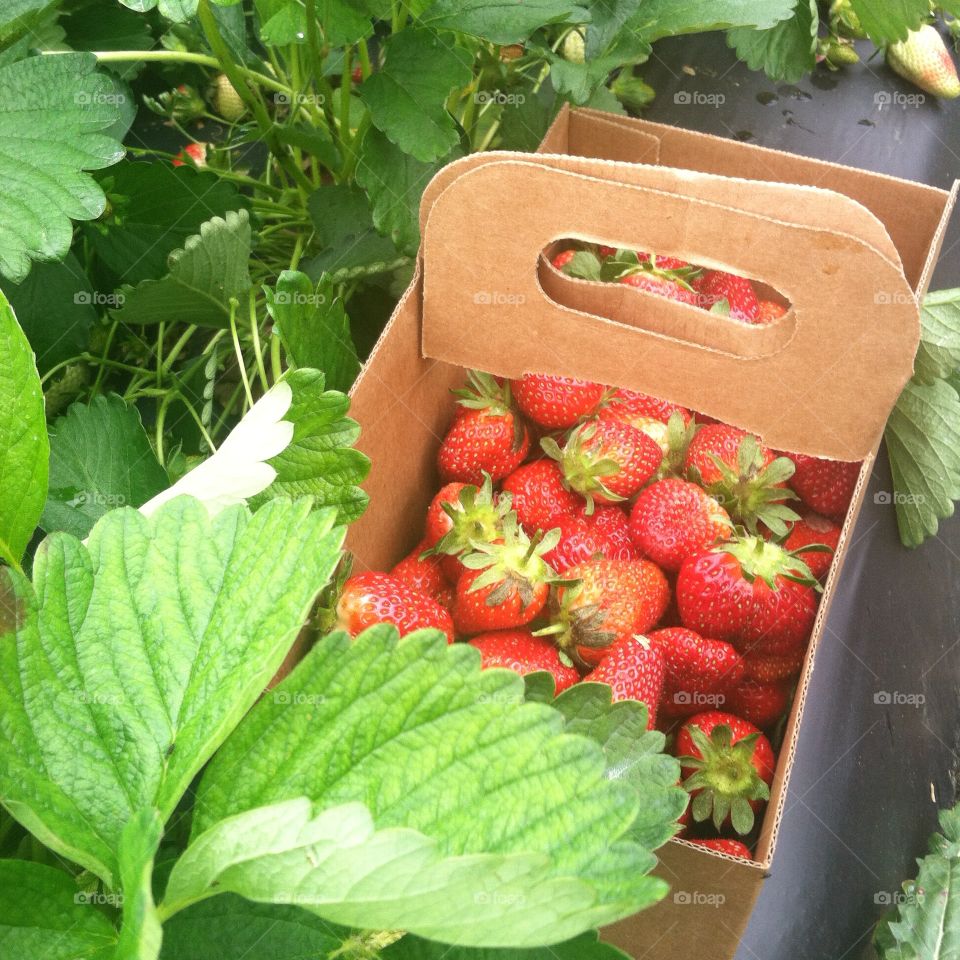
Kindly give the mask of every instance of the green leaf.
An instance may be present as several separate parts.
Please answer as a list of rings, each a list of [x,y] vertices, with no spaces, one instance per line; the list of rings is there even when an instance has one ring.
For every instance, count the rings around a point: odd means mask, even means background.
[[[18,566],[39,519],[47,489],[49,449],[42,392],[33,353],[6,298],[0,292],[0,472],[3,494],[0,498],[0,560]]]
[[[99,179],[110,202],[109,214],[85,228],[85,233],[98,257],[120,281],[131,285],[160,278],[167,272],[169,255],[200,231],[204,222],[245,207],[247,201],[240,196],[233,184],[214,175],[185,166],[174,168],[163,162],[124,162]]]
[[[105,4],[99,0],[70,0],[61,6],[65,15],[61,18],[68,46],[78,51],[150,50],[155,44],[148,19],[118,4]],[[126,80],[132,80],[142,69],[144,64],[135,62],[104,63],[105,68],[110,69]]]
[[[289,374],[286,379],[293,392],[292,404],[283,419],[294,423],[293,440],[280,454],[267,461],[277,472],[276,480],[261,494],[250,502],[254,507],[277,497],[311,496],[317,506],[336,507],[338,522],[348,523],[360,516],[366,508],[368,497],[358,485],[366,478],[370,464],[366,456],[352,447],[359,435],[359,425],[347,416],[350,401],[343,393],[325,390],[323,374],[318,370],[300,369]]]
[[[885,494],[886,502],[895,501],[901,539],[906,546],[915,547],[937,532],[938,520],[953,515],[955,499],[960,499],[960,398],[953,386],[941,379],[930,385],[908,382],[891,414],[884,433],[895,491]]]
[[[104,168],[118,161],[124,153],[119,143],[105,133],[121,116],[116,90],[110,76],[97,74],[93,55],[70,53],[33,57],[0,67],[0,141],[4,145],[0,163],[0,181],[5,185],[0,195],[0,274],[18,282],[28,274],[31,260],[57,260],[67,255],[73,235],[70,221],[95,219],[104,210],[104,195],[88,171]]]
[[[92,904],[85,901],[72,876],[62,870],[26,860],[0,859],[0,939],[5,957],[10,959],[33,958],[45,960],[111,960],[117,939],[116,931],[105,915]]]
[[[356,175],[357,182],[367,191],[372,208],[373,223],[381,233],[389,236],[398,250],[411,256],[415,254],[419,243],[419,206],[423,190],[439,169],[452,160],[462,156],[462,151],[458,145],[440,160],[428,163],[417,159],[394,144],[379,130],[369,129],[362,140]]]
[[[663,37],[688,33],[748,26],[762,31],[792,17],[798,0],[692,0],[645,0],[627,23],[641,33],[648,43]]]
[[[152,876],[154,860],[163,831],[163,823],[158,811],[147,807],[135,812],[122,831],[118,854],[120,882],[123,892],[121,933],[114,960],[155,960],[159,956],[162,932],[152,894]]]
[[[120,506],[139,506],[169,486],[169,478],[158,462],[142,425],[139,412],[116,395],[106,396],[100,395],[89,404],[76,403],[50,426],[50,473],[49,490],[39,525],[47,532],[64,531],[80,538],[86,537],[97,520],[111,509]]]
[[[859,19],[862,28],[874,43],[881,46],[906,39],[908,32],[917,29],[930,13],[929,3],[924,0],[850,0],[850,6]]]
[[[590,18],[585,8],[572,0],[526,0],[522,3],[508,0],[435,0],[420,18],[420,23],[430,28],[457,31],[499,44],[523,43],[536,29],[546,25],[571,22],[581,23]]]
[[[4,731],[6,758],[0,769],[0,799],[12,815],[47,846],[98,875],[115,888],[122,865],[119,851],[125,827],[144,806],[156,807],[162,819],[168,817],[196,774],[261,693],[295,639],[314,597],[326,584],[339,559],[344,529],[334,527],[332,511],[312,511],[310,501],[274,501],[252,515],[243,507],[228,508],[211,520],[199,502],[182,496],[166,504],[149,518],[130,508],[111,511],[95,525],[86,546],[67,534],[53,534],[40,545],[33,564],[33,583],[11,570],[6,586],[7,634],[0,645],[0,729]]]
[[[875,934],[875,944],[880,960],[948,960],[960,955],[960,806],[940,812],[939,817],[942,833],[934,834],[930,841],[928,855],[917,861],[919,869],[916,879],[904,883],[902,892],[896,892],[896,906],[892,914],[882,920]]]
[[[338,169],[342,161],[341,155],[326,127],[305,123],[294,123],[275,126],[276,135],[281,142],[304,151],[318,159],[321,164],[331,170]]]
[[[743,27],[731,30],[728,35],[728,43],[752,70],[763,70],[772,80],[795,82],[811,71],[815,65],[817,32],[819,24],[819,15],[815,0],[799,0],[794,16],[766,29],[760,30]]]
[[[94,304],[98,298],[79,262],[71,251],[62,262],[35,263],[26,278],[19,285],[5,280],[0,285],[16,315],[36,355],[37,368],[42,375],[58,364],[74,357],[87,347],[89,331],[98,316]]]
[[[325,385],[332,390],[346,391],[351,387],[360,367],[342,299],[334,295],[334,285],[328,281],[315,286],[308,276],[298,271],[282,271],[274,289],[264,288],[268,309],[277,325],[288,356],[298,368],[313,368],[323,372]]]
[[[21,38],[27,36],[44,23],[49,13],[57,7],[59,0],[5,0],[2,12],[0,12],[0,49],[4,49]]]
[[[529,950],[458,948],[432,942],[409,935],[403,937],[380,953],[381,960],[629,960],[628,955],[609,944],[599,941],[597,932],[588,932],[574,939],[548,947]]]
[[[948,378],[960,364],[960,288],[930,292],[924,299],[921,311],[921,339],[915,362],[914,380],[929,385],[937,379]]]
[[[404,152],[423,162],[433,161],[448,154],[459,140],[456,124],[446,108],[447,97],[453,89],[465,87],[471,80],[470,56],[464,50],[456,46],[451,36],[416,27],[408,27],[385,41],[386,58],[383,67],[365,80],[358,92],[370,111],[373,124]]]
[[[129,324],[150,324],[168,321],[214,327],[228,327],[230,314],[229,299],[244,297],[251,284],[248,266],[251,247],[251,233],[247,211],[229,211],[224,218],[214,217],[201,225],[199,233],[188,238],[183,248],[171,252],[168,259],[169,273],[159,280],[146,280],[135,286],[121,287],[122,306],[114,314],[118,321]]]
[[[513,101],[504,106],[500,119],[500,137],[498,146],[504,149],[532,152],[536,149],[546,133],[561,105],[548,75],[538,89],[534,90],[532,83],[513,92],[517,94]]]
[[[264,807],[292,797],[308,796],[318,810],[336,809],[334,836],[350,836],[341,818],[350,820],[363,838],[355,860],[358,883],[366,865],[381,869],[354,892],[377,910],[364,915],[361,905],[324,900],[324,916],[347,925],[398,927],[447,942],[486,945],[534,945],[564,940],[592,926],[632,913],[662,896],[666,886],[647,874],[656,861],[649,850],[625,839],[641,805],[634,785],[607,778],[603,753],[593,740],[565,733],[562,715],[546,705],[523,702],[524,680],[510,670],[481,671],[478,651],[468,645],[448,645],[438,631],[422,631],[398,641],[396,629],[383,624],[352,640],[340,632],[319,642],[290,676],[252,711],[210,764],[198,789],[193,835],[197,839],[223,819],[250,811],[255,820]],[[418,863],[435,870],[437,855],[447,859],[449,888],[438,881],[431,902],[420,899]],[[414,858],[402,883],[383,872],[405,846]],[[489,893],[485,864],[502,858],[501,895]],[[399,899],[404,888],[411,894],[410,912],[392,913],[383,897]],[[369,835],[356,803],[367,806],[382,837]],[[310,884],[334,882],[326,873]],[[459,873],[463,861],[472,865],[464,876]],[[255,871],[251,883],[270,875]]]
[[[373,20],[389,18],[391,10],[390,0],[318,0],[317,11],[327,41],[331,46],[338,47],[357,42],[372,35],[374,26]]]

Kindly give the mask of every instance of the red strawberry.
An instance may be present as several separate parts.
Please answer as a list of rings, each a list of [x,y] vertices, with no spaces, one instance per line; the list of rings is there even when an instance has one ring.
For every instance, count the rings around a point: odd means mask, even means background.
[[[676,593],[679,612],[684,625],[703,634],[732,642],[741,652],[769,656],[793,655],[804,650],[814,621],[817,605],[816,582],[803,561],[776,544],[749,535],[693,553],[684,561],[677,578]]]
[[[207,167],[207,145],[204,143],[190,143],[180,150],[178,154],[173,158],[171,162],[174,167],[194,165],[198,167]]]
[[[455,481],[480,485],[486,472],[495,482],[512,472],[524,459],[529,449],[529,436],[526,428],[512,407],[509,385],[501,385],[488,374],[472,371],[467,375],[471,387],[455,392],[466,412],[456,417],[440,446],[438,457],[438,467],[443,483]]]
[[[742,717],[760,728],[767,728],[773,725],[786,711],[789,701],[789,686],[783,682],[762,682],[751,679],[744,679],[734,690],[729,699],[727,706],[730,711]]]
[[[505,630],[479,634],[469,642],[480,651],[483,668],[501,667],[513,670],[522,675],[540,671],[548,672],[554,677],[556,695],[580,680],[579,673],[565,656],[555,646],[545,639],[533,636],[528,630]]]
[[[390,571],[391,575],[419,592],[432,598],[445,607],[449,607],[452,600],[452,590],[441,568],[440,558],[433,556],[422,557],[429,544],[423,540],[410,554],[405,557]]]
[[[571,567],[588,560],[598,554],[605,554],[605,550],[608,546],[602,534],[593,527],[588,518],[580,515],[568,515],[560,514],[547,522],[546,529],[559,529],[559,540],[556,546],[544,555],[546,562],[558,573],[563,573]]]
[[[638,559],[639,555],[631,538],[627,514],[619,507],[615,505],[597,507],[592,515],[586,517],[587,522],[592,530],[600,537],[602,543],[601,552],[610,559],[619,560],[629,560]]]
[[[689,842],[735,857],[749,860],[753,859],[752,853],[747,845],[740,840],[729,838],[709,838],[705,839],[690,839]]]
[[[598,245],[597,250],[598,256],[604,259],[613,256],[616,252],[616,248],[604,245]]]
[[[770,323],[786,314],[787,308],[778,302],[769,300],[759,300],[758,305],[758,313],[754,323],[759,325]]]
[[[687,286],[667,277],[660,276],[648,271],[639,271],[619,277],[619,282],[652,294],[695,306],[699,305],[698,294]]]
[[[705,425],[699,429],[688,447],[684,467],[694,481],[708,486],[723,479],[722,465],[735,470],[738,465],[738,455],[743,441],[748,435],[744,430],[726,424],[716,423]],[[766,466],[774,461],[775,453],[754,438],[757,444],[762,465]]]
[[[756,293],[752,283],[749,279],[719,270],[708,270],[693,283],[700,295],[700,303],[707,310],[724,300],[729,305],[729,317],[749,323],[756,323],[759,315],[759,305]]]
[[[520,523],[531,533],[541,529],[547,529],[548,522],[557,515],[580,513],[584,507],[584,499],[566,488],[560,467],[553,460],[543,459],[520,466],[502,482],[502,491],[512,497],[512,506]]]
[[[709,711],[692,716],[679,731],[675,745],[675,754],[680,758],[685,787],[691,794],[691,814],[695,823],[711,819],[717,831],[730,822],[737,833],[746,834],[753,828],[755,813],[769,797],[769,786],[773,778],[775,759],[771,744],[758,728],[733,714],[719,711]]]
[[[513,515],[508,515],[504,522],[503,540],[488,544],[476,544],[476,551],[463,557],[462,561],[466,569],[457,582],[452,612],[454,624],[460,634],[474,634],[520,627],[534,619],[545,605],[554,573],[542,557],[556,545],[558,535],[556,531],[543,535],[539,533],[531,540],[516,524]]]
[[[512,382],[513,394],[522,413],[539,425],[548,429],[565,429],[571,427],[594,411],[607,390],[603,385],[580,379],[544,374],[526,374],[520,379]]]
[[[558,270],[562,270],[573,258],[576,252],[574,249],[568,249],[558,252],[553,258],[551,262],[553,267]]]
[[[654,262],[657,269],[667,271],[686,270],[692,267],[690,263],[681,259],[674,257],[659,255],[655,255]],[[650,254],[645,252],[638,252],[637,257],[638,261],[642,263],[649,263],[650,259]]]
[[[587,512],[592,513],[595,503],[607,503],[632,497],[652,477],[662,462],[663,456],[661,449],[648,435],[624,423],[595,418],[574,429],[570,434],[562,450],[553,438],[546,437],[540,442],[545,452],[559,462],[567,487],[584,497],[587,502]]]
[[[394,576],[379,572],[368,572],[353,575],[346,582],[337,605],[338,626],[353,636],[378,623],[392,623],[402,636],[424,627],[442,630],[451,644],[454,639],[453,623],[449,612],[435,600],[418,591]]]
[[[603,405],[598,413],[601,417],[621,420],[634,425],[634,417],[642,420],[655,419],[667,424],[673,412],[679,412],[687,424],[691,418],[691,413],[687,408],[638,392],[621,388],[616,390]]]
[[[808,513],[793,525],[784,545],[789,550],[799,553],[815,577],[822,581],[829,571],[839,540],[841,529],[839,525],[817,513]],[[821,544],[829,547],[829,551],[825,552],[802,550],[813,544]]]
[[[811,510],[837,522],[842,523],[851,500],[860,473],[861,463],[829,460],[800,454],[785,454],[794,462],[795,470],[790,482],[793,489],[805,505]]]
[[[733,646],[725,642],[702,637],[693,631],[680,627],[656,630],[648,634],[649,639],[660,651],[663,656],[665,667],[664,693],[661,705],[661,714],[669,719],[693,715],[706,709],[727,706],[731,693],[743,678],[744,670],[742,659]]]
[[[542,632],[553,637],[560,647],[576,662],[589,665],[597,665],[611,643],[619,637],[644,633],[658,622],[669,602],[670,590],[665,576],[655,564],[645,560],[611,560],[604,557],[596,557],[568,569],[564,575],[565,580],[579,581],[571,586],[559,586],[555,594],[553,623]]]
[[[664,664],[660,652],[643,636],[627,635],[616,641],[601,659],[598,666],[584,677],[584,682],[606,683],[611,687],[613,702],[636,700],[646,704],[648,711],[648,729],[654,729],[658,705],[661,699],[664,679]]]
[[[667,478],[656,482],[643,490],[632,507],[630,518],[630,531],[633,542],[642,555],[648,557],[667,571],[676,572],[687,557],[695,551],[727,537],[733,532],[733,526],[727,513],[719,503],[695,484],[675,478]]]
[[[801,671],[805,654],[805,650],[798,650],[790,653],[778,654],[750,653],[744,657],[744,666],[747,678],[762,683],[773,683],[795,678]]]

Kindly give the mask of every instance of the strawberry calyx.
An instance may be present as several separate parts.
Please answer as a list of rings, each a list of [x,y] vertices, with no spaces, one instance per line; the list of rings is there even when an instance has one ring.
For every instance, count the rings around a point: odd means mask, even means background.
[[[523,422],[513,398],[509,380],[504,379],[502,383],[489,373],[475,370],[467,370],[467,387],[450,391],[456,398],[459,405],[469,410],[483,411],[494,416],[512,416],[513,428],[513,452],[520,450],[524,441],[525,432]]]
[[[484,482],[479,488],[472,484],[464,487],[460,492],[456,502],[442,501],[441,507],[452,523],[451,528],[434,544],[420,555],[421,559],[442,555],[458,555],[472,549],[476,543],[489,543],[501,537],[505,519],[510,512],[512,499],[508,492],[494,497],[492,479],[488,473],[484,473]]]
[[[601,269],[602,279],[610,281],[620,281],[625,277],[640,273],[646,273],[661,279],[674,282],[684,289],[695,293],[692,283],[701,273],[702,269],[691,264],[680,267],[667,267],[660,265],[658,261],[671,258],[663,258],[651,253],[639,254],[634,250],[618,249],[614,255],[604,260]]]
[[[736,559],[745,580],[751,583],[762,579],[773,591],[779,588],[778,580],[782,578],[810,587],[818,591],[823,589],[801,556],[805,548],[790,552],[777,543],[765,540],[762,536],[747,533],[743,528],[735,528],[735,534],[731,540],[717,545],[713,550],[728,553]]]
[[[589,662],[580,653],[581,648],[602,649],[610,647],[618,639],[618,634],[606,627],[606,613],[603,607],[597,603],[574,606],[573,602],[583,590],[582,580],[555,580],[557,591],[554,596],[550,625],[534,632],[534,636],[549,637],[563,653],[581,670],[592,669],[595,664]]]
[[[759,775],[753,763],[754,747],[761,733],[753,733],[734,742],[731,728],[725,724],[718,724],[708,736],[696,725],[688,726],[688,733],[700,756],[683,756],[679,758],[683,767],[695,771],[683,781],[684,788],[692,794],[691,813],[694,821],[703,822],[710,819],[718,831],[729,817],[735,831],[743,836],[753,828],[755,816],[750,802],[769,800],[769,787]]]
[[[689,421],[678,411],[674,411],[670,416],[667,423],[663,446],[664,454],[662,463],[657,475],[658,479],[669,477],[682,477],[684,472],[683,468],[689,446],[699,427],[695,420],[691,417]]]
[[[607,502],[621,501],[626,498],[611,491],[603,480],[619,473],[622,467],[615,459],[604,456],[598,444],[594,443],[598,430],[597,421],[590,421],[575,428],[569,433],[563,449],[553,437],[542,437],[541,446],[545,453],[560,465],[564,486],[583,497],[586,502],[585,514],[591,515],[595,508],[595,495],[601,495]]]

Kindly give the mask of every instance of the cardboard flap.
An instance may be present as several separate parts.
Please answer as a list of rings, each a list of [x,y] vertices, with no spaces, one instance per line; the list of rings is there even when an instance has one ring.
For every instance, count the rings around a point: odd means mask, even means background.
[[[424,198],[424,279],[422,343],[424,355],[514,378],[528,371],[555,372],[633,388],[677,402],[760,434],[773,447],[847,460],[861,459],[873,448],[902,386],[910,376],[919,334],[918,308],[885,231],[859,204],[837,193],[774,183],[752,183],[664,168],[610,164],[601,178],[561,167],[550,158],[505,159],[503,155],[446,169]],[[636,290],[581,281],[540,282],[539,253],[554,240],[575,237],[671,254],[752,277],[775,287],[793,306],[786,317],[770,327],[754,327]],[[831,199],[832,218],[811,223],[810,204]],[[556,302],[564,290],[573,295],[573,303]],[[642,183],[609,177],[610,169]]]

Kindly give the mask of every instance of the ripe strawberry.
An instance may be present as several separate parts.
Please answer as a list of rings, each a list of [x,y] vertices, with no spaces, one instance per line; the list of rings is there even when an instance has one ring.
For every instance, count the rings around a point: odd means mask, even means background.
[[[754,323],[760,325],[770,323],[786,314],[787,308],[778,302],[769,300],[758,300],[758,313]]]
[[[540,671],[548,672],[554,677],[556,695],[580,680],[579,674],[567,657],[547,640],[534,636],[527,630],[504,630],[479,634],[469,642],[480,651],[483,668],[501,667],[513,670],[522,675]]]
[[[544,374],[526,374],[520,379],[512,382],[513,394],[522,413],[537,424],[548,429],[567,429],[592,413],[603,398],[606,389],[603,385],[580,379]]]
[[[650,437],[625,423],[595,418],[572,430],[562,450],[552,437],[543,438],[541,445],[546,453],[559,462],[567,487],[584,497],[587,502],[587,512],[592,514],[595,503],[607,503],[632,497],[652,477],[662,462],[663,456],[661,449]]]
[[[691,268],[691,263],[675,257],[660,255],[655,255],[654,260],[655,266],[660,270],[668,271],[685,270]],[[638,252],[637,258],[640,263],[650,263],[650,254],[645,252]]]
[[[502,486],[503,493],[511,495],[513,508],[521,525],[530,533],[547,528],[548,522],[557,515],[581,513],[585,505],[584,499],[566,488],[561,470],[555,460],[543,459],[520,466],[504,479]]]
[[[693,715],[706,709],[727,706],[732,693],[743,678],[744,668],[740,654],[728,643],[703,637],[693,631],[679,627],[660,629],[648,634],[649,640],[661,651],[665,666],[664,694],[661,704],[661,714],[669,719]]]
[[[654,729],[658,706],[662,696],[664,677],[664,664],[660,652],[643,636],[626,635],[615,642],[601,659],[598,666],[584,677],[584,682],[606,683],[611,687],[612,701],[636,700],[646,704],[648,712],[648,729]]]
[[[470,371],[468,375],[469,387],[455,392],[466,412],[456,417],[440,446],[438,457],[438,466],[442,482],[458,481],[480,485],[486,472],[495,482],[512,472],[524,459],[529,449],[529,436],[525,426],[512,406],[509,384],[501,385],[488,374]]]
[[[685,424],[691,420],[691,413],[687,408],[635,391],[620,388],[610,395],[598,412],[599,416],[610,419],[618,419],[635,426],[634,418],[645,422],[650,419],[656,419],[667,425],[673,412],[679,412],[682,416]]]
[[[699,305],[699,299],[697,293],[686,285],[668,277],[660,276],[647,270],[622,275],[618,282],[622,283],[649,293],[695,306]]]
[[[419,592],[435,600],[443,606],[448,608],[452,600],[452,589],[441,567],[440,557],[422,555],[429,548],[425,539],[409,554],[396,564],[390,572],[391,575]]]
[[[729,316],[734,319],[749,323],[756,323],[759,315],[759,303],[752,282],[747,278],[717,270],[708,270],[693,283],[699,294],[699,304],[709,310],[716,304],[725,300],[729,307]]]
[[[706,839],[690,839],[689,842],[735,857],[750,860],[754,859],[748,846],[739,840],[728,838],[708,838]]]
[[[744,667],[747,678],[764,684],[788,680],[797,676],[801,671],[805,654],[805,650],[800,649],[789,653],[781,654],[749,653],[744,658]]]
[[[633,506],[630,516],[630,533],[634,544],[642,556],[646,556],[667,571],[676,572],[691,553],[726,538],[733,532],[733,526],[727,513],[719,503],[695,484],[675,478],[667,478],[654,483],[641,492]]]
[[[628,517],[624,510],[615,505],[597,507],[592,515],[586,517],[587,523],[601,540],[601,553],[608,558],[616,560],[632,560],[640,558],[638,552],[634,546],[630,533]]]
[[[554,268],[561,271],[573,258],[576,252],[574,249],[567,249],[562,251],[561,251],[554,256],[551,262]]]
[[[789,701],[789,686],[782,681],[764,682],[745,678],[733,691],[726,706],[729,710],[760,728],[767,728],[773,725],[786,711]]]
[[[493,493],[490,477],[486,476],[480,489],[473,485],[456,482],[447,484],[436,494],[427,510],[425,526],[425,551],[440,558],[441,567],[449,580],[454,583],[464,571],[459,559],[464,552],[472,551],[475,542],[489,543],[501,536],[503,520],[510,508],[510,496],[498,496]]]
[[[645,560],[611,560],[604,557],[597,557],[566,570],[564,581],[578,581],[570,585],[559,585],[555,593],[551,625],[540,632],[553,637],[555,641],[577,664],[596,665],[609,647],[618,637],[644,633],[658,622],[669,602],[670,590],[665,576],[655,564]]]
[[[791,486],[804,504],[811,510],[837,522],[842,523],[851,500],[860,473],[861,463],[829,460],[800,454],[785,454],[795,464],[795,471],[790,481]]]
[[[749,532],[756,533],[761,523],[778,536],[787,535],[787,522],[798,520],[798,515],[782,501],[796,497],[785,483],[794,473],[793,463],[787,457],[778,457],[754,436],[732,426],[717,423],[701,427],[689,444],[685,460],[685,470],[690,479],[702,485],[725,509],[735,523],[746,527]]]
[[[351,576],[345,583],[336,609],[339,627],[354,636],[369,627],[379,623],[390,623],[396,626],[402,637],[418,629],[431,628],[445,632],[449,643],[454,641],[453,624],[450,613],[434,599],[421,593],[394,576],[379,572],[367,572]]]
[[[598,554],[606,555],[605,550],[608,546],[602,534],[594,528],[587,517],[580,515],[559,514],[547,523],[546,529],[559,530],[559,540],[556,546],[544,555],[546,562],[558,573],[564,573],[571,567],[588,560]]]
[[[927,24],[908,34],[906,40],[889,45],[886,50],[886,62],[895,72],[916,86],[936,97],[951,99],[960,96],[960,83],[956,68],[942,37],[934,26]]]
[[[680,617],[685,626],[702,634],[731,642],[743,653],[780,656],[802,653],[809,637],[817,609],[816,582],[803,561],[780,546],[757,536],[747,535],[694,553],[685,560],[678,574],[676,592]]]
[[[600,258],[607,258],[613,256],[616,252],[616,248],[604,245],[598,245],[597,249],[597,253]]]
[[[452,612],[454,624],[460,634],[474,634],[520,627],[534,619],[543,609],[549,594],[549,585],[555,578],[554,572],[542,557],[556,546],[559,535],[557,531],[536,535],[532,540],[517,526],[513,515],[508,515],[504,522],[503,540],[488,544],[477,544],[474,552],[463,557],[462,561],[466,569],[457,582]]]
[[[173,158],[171,162],[174,167],[194,165],[198,167],[206,167],[207,163],[207,147],[205,143],[190,143],[180,150],[178,154]]]
[[[718,831],[730,822],[737,833],[746,834],[752,829],[756,812],[769,797],[769,786],[773,778],[775,759],[771,745],[759,729],[736,715],[719,711],[709,711],[692,716],[679,731],[675,745],[675,754],[680,758],[685,787],[691,795],[691,811],[693,822],[703,822],[710,818]]]
[[[841,530],[840,526],[827,518],[815,513],[807,513],[793,525],[784,545],[788,550],[800,553],[813,575],[819,580],[824,580],[830,568],[839,540]],[[813,544],[822,544],[830,549],[824,552],[802,550]]]

